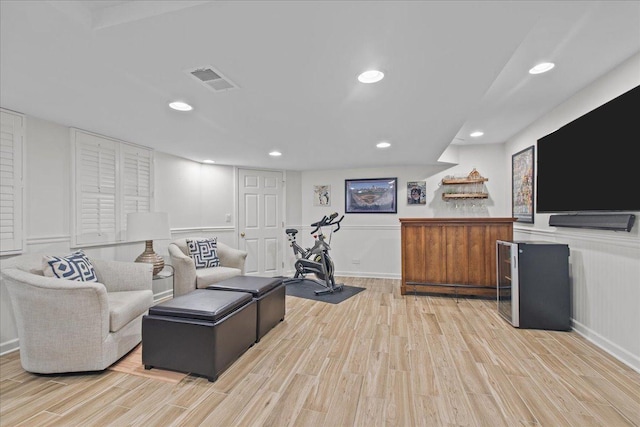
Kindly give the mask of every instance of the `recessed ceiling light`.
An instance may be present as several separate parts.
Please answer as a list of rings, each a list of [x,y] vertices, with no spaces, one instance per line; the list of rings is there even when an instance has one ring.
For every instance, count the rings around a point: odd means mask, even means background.
[[[375,145],[377,146],[375,147],[380,148],[387,148],[391,146],[391,144],[387,142],[381,142]]]
[[[475,131],[470,134],[471,137],[479,137],[483,135],[484,133],[481,131]]]
[[[176,101],[169,103],[170,108],[171,108],[178,111],[190,111],[194,108],[192,106],[184,102],[179,101]]]
[[[215,161],[208,159],[207,160],[203,160],[203,163],[211,164],[215,163]]]
[[[363,83],[375,83],[383,79],[384,75],[384,73],[378,70],[369,70],[362,73],[358,76],[358,80]]]
[[[274,157],[281,156],[282,154],[281,152],[277,151],[273,151],[269,153],[269,155]]]
[[[555,64],[553,63],[548,62],[544,62],[539,64],[538,64],[529,70],[530,75],[531,74],[538,74],[546,72],[554,68]]]

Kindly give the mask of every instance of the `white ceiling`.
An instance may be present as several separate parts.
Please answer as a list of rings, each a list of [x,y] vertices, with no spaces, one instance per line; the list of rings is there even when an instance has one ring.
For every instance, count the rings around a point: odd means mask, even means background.
[[[0,1],[0,105],[11,110],[147,146],[192,160],[214,159],[218,164],[299,170],[438,164],[437,160],[449,144],[501,143],[584,87],[640,51],[640,1],[131,1]],[[202,86],[184,71],[205,65],[212,65],[240,88],[216,93]],[[355,80],[359,72],[376,67],[387,73],[381,83],[366,85]],[[542,60],[558,64],[552,72],[532,77],[527,70]],[[166,103],[177,98],[195,106],[190,114],[171,111]],[[481,128],[486,135],[471,142],[468,133]],[[391,149],[375,149],[376,142],[389,140]],[[273,149],[284,153],[275,159],[266,154]]]

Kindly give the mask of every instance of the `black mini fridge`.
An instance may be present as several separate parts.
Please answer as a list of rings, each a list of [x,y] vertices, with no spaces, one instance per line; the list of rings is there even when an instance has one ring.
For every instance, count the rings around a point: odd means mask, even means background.
[[[537,241],[504,241],[498,240],[496,244],[497,258],[497,301],[498,313],[513,326],[518,328],[566,331],[571,329],[571,312],[569,268],[569,245]]]

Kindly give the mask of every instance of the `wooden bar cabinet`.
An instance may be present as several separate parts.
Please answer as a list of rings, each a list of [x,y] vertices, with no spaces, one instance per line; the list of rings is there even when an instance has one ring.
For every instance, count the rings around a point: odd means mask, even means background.
[[[513,240],[513,224],[517,218],[401,218],[401,241],[402,275],[401,294],[414,293],[433,293],[455,295],[473,295],[487,297],[496,297],[496,240]]]

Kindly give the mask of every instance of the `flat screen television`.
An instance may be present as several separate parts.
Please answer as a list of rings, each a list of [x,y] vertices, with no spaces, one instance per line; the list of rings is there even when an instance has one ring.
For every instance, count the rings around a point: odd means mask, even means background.
[[[640,145],[640,85],[585,114],[537,141],[537,155],[536,212],[541,213],[549,213],[612,212],[616,211],[633,212],[640,211],[640,158],[633,153]]]

